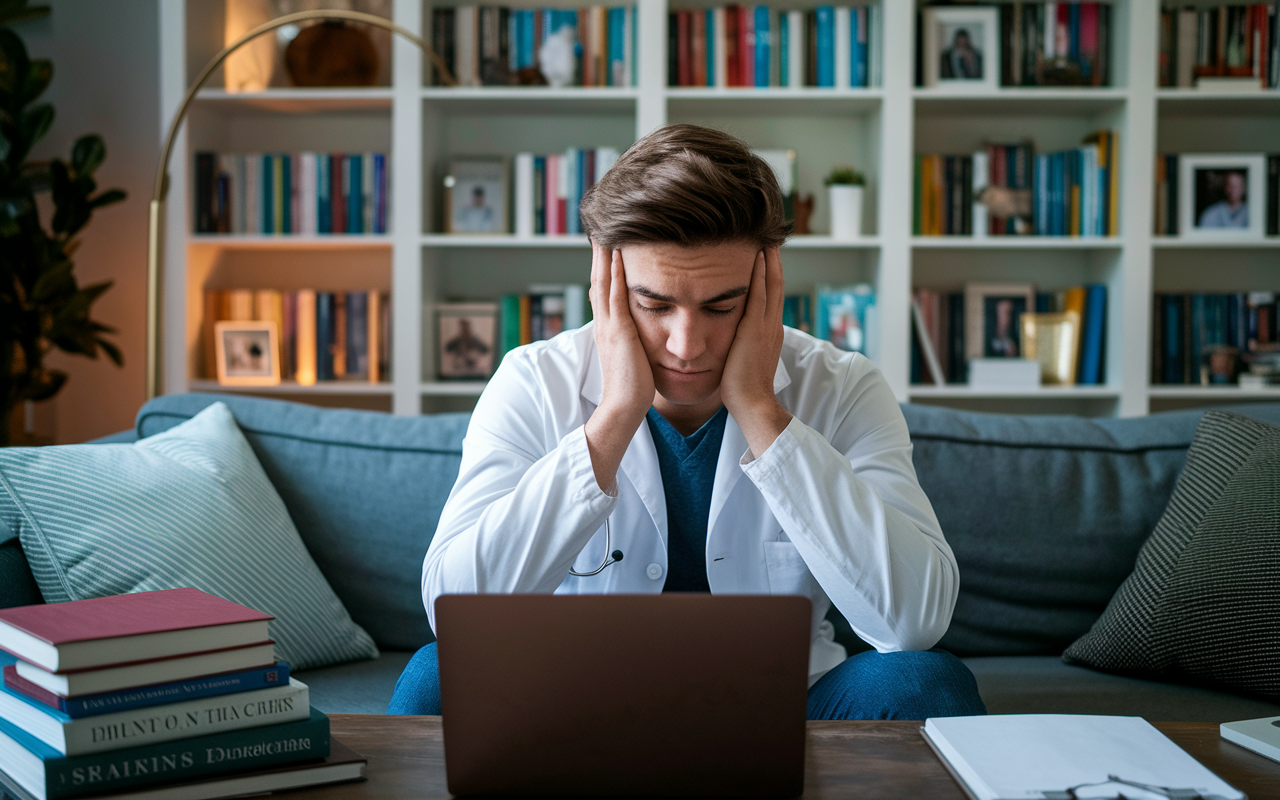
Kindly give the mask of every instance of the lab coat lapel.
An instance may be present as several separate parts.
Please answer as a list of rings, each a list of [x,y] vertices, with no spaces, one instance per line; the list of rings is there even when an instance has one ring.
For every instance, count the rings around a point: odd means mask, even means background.
[[[655,445],[647,422],[642,422],[634,435],[622,460],[620,469],[636,490],[649,513],[659,534],[663,546],[665,549],[668,533],[665,497]]]

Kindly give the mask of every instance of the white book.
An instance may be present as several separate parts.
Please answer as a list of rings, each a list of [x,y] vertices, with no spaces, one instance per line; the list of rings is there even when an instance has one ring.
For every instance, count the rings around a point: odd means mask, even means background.
[[[925,363],[933,383],[940,386],[946,383],[945,376],[933,344],[932,336],[926,324],[918,299],[912,298],[912,317],[918,342],[925,359]]]
[[[724,7],[716,7],[713,15],[714,27],[714,39],[717,49],[715,53],[714,66],[715,70],[714,79],[714,85],[719,88],[727,87],[727,66],[726,57],[722,43],[726,42],[726,12]]]
[[[1081,147],[1082,157],[1082,183],[1081,190],[1082,194],[1081,235],[1087,237],[1095,235],[1097,188],[1097,172],[1098,150],[1096,145],[1086,145]]]
[[[867,9],[867,14],[870,46],[868,56],[868,84],[872,87],[881,87],[883,83],[883,28],[881,7],[877,5],[869,5]]]
[[[585,284],[569,284],[564,287],[564,302],[565,306],[563,324],[564,330],[570,330],[582,327],[585,323],[585,313],[587,300]]]
[[[593,184],[600,181],[610,168],[616,163],[621,154],[615,148],[609,147],[602,147],[596,149],[595,171]]]
[[[1229,741],[1276,761],[1280,761],[1280,716],[1225,723],[1220,724],[1220,735]]]
[[[1034,800],[1061,795],[1074,788],[1084,797],[1115,797],[1121,794],[1134,800],[1168,800],[1166,795],[1142,789],[1142,785],[1182,790],[1217,800],[1244,800],[1245,795],[1199,763],[1148,722],[1140,717],[1088,715],[1033,714],[930,718],[921,731],[947,767],[975,800]],[[1121,780],[1109,782],[1108,775]]]
[[[805,62],[804,41],[804,11],[793,10],[785,12],[788,17],[788,87],[797,89],[804,88],[804,66]]]
[[[984,148],[974,152],[972,156],[972,190],[973,202],[971,218],[971,233],[974,238],[987,238],[989,230],[988,208],[978,198],[987,185],[989,170],[988,155]]]
[[[632,64],[634,53],[633,38],[635,7],[633,4],[625,9],[623,15],[623,29],[621,33],[623,48],[622,62],[614,62],[613,86],[633,86],[631,77],[633,73]]]
[[[477,28],[477,6],[458,6],[455,11],[455,50],[456,78],[459,86],[476,86],[478,71],[476,34]]]
[[[53,673],[22,660],[17,661],[16,670],[20,676],[52,693],[67,697],[101,693],[150,684],[183,680],[202,675],[246,669],[275,663],[274,643],[268,641],[260,644],[148,661],[122,666],[93,669],[64,673]]]
[[[63,754],[71,757],[228,731],[307,719],[309,715],[309,690],[305,684],[291,677],[289,684],[86,717],[73,718],[0,684],[0,715]]]
[[[1180,88],[1191,88],[1194,83],[1194,74],[1197,58],[1197,38],[1196,34],[1198,15],[1196,9],[1187,9],[1177,10],[1176,72],[1175,85]]]
[[[362,224],[361,231],[366,234],[374,233],[374,212],[375,206],[374,183],[374,164],[373,153],[368,152],[361,154],[362,164],[362,185],[361,189],[362,195]]]
[[[246,180],[245,193],[245,234],[260,234],[262,230],[262,155],[258,153],[244,155]]]
[[[534,153],[523,152],[515,154],[514,165],[514,196],[515,236],[520,237],[532,237],[534,232]]]
[[[298,168],[299,172],[298,181],[300,201],[299,218],[299,233],[306,235],[314,235],[318,233],[317,165],[317,157],[315,152],[301,152],[298,157],[299,161]]]
[[[851,19],[851,9],[847,7],[836,7],[834,11],[835,43],[834,57],[835,63],[835,88],[849,88],[851,84],[851,52],[852,42]]]
[[[1057,30],[1057,2],[1046,2],[1043,9],[1044,17],[1044,28],[1043,47],[1045,60],[1050,60],[1056,57],[1055,53]],[[932,49],[924,52],[934,52]]]
[[[931,7],[927,7],[922,10],[921,23],[923,27],[922,48],[924,53],[935,53],[940,52],[938,48],[937,33],[936,10]],[[935,87],[939,85],[940,74],[938,57],[923,58],[923,69],[922,82],[925,87]]]

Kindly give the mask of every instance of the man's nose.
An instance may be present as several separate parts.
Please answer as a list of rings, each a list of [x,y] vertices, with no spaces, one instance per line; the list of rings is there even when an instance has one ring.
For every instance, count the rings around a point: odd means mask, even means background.
[[[691,362],[704,353],[706,348],[706,337],[692,314],[676,314],[676,318],[668,332],[667,349],[672,355],[684,362]]]

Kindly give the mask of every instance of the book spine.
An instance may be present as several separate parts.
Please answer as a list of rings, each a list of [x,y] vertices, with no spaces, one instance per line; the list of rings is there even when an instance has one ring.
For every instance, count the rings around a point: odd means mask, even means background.
[[[1088,287],[1086,301],[1086,316],[1083,322],[1084,331],[1082,368],[1079,383],[1083,385],[1099,385],[1104,381],[1103,368],[1103,353],[1106,306],[1106,286],[1094,284]]]
[[[515,236],[520,237],[528,237],[533,235],[534,229],[534,157],[532,153],[517,153],[515,157],[515,185],[514,189],[515,209]]]
[[[330,155],[330,177],[331,181],[330,196],[331,229],[333,234],[343,234],[347,231],[346,218],[348,177],[347,160],[343,154],[337,153]]]
[[[333,354],[335,311],[335,298],[332,292],[317,292],[316,297],[316,379],[322,381],[335,379]]]
[[[346,345],[348,329],[347,324],[348,311],[347,300],[347,294],[335,292],[333,304],[333,323],[332,327],[333,335],[331,345],[333,364],[333,379],[340,380],[347,376],[347,350]]]
[[[728,15],[726,7],[718,7],[712,10],[712,26],[709,34],[712,38],[712,44],[709,49],[713,63],[712,77],[714,86],[722,88],[729,86],[729,57],[730,46],[727,40],[728,34]]]
[[[373,183],[374,201],[373,232],[379,234],[387,234],[387,204],[388,192],[385,154],[378,153],[373,155]]]
[[[52,800],[173,782],[221,772],[253,769],[283,763],[322,758],[329,753],[329,720],[322,713],[312,710],[310,718],[302,721],[274,725],[64,759],[45,760],[45,793],[47,800]]]
[[[833,12],[834,43],[833,56],[833,86],[846,89],[852,85],[852,43],[855,37],[852,30],[853,20],[857,18],[848,7],[836,7]]]
[[[317,234],[332,234],[331,195],[332,180],[330,172],[330,159],[328,154],[321,153],[316,155],[316,178],[316,202]]]
[[[360,194],[361,216],[361,233],[368,234],[374,233],[375,201],[374,203],[375,193],[374,155],[370,153],[365,153],[360,156],[362,181]]]
[[[759,87],[768,87],[770,83],[771,38],[770,19],[770,11],[767,6],[759,5],[754,8],[754,23],[755,39],[754,62],[754,86]]]
[[[344,171],[344,183],[346,206],[346,233],[351,234],[359,234],[364,232],[362,228],[363,219],[362,192],[363,181],[362,174],[363,164],[360,155],[348,155],[345,160]]]
[[[820,87],[833,87],[835,83],[835,51],[836,43],[835,20],[835,9],[830,6],[821,6],[816,11],[816,85]]]
[[[346,295],[347,316],[346,320],[345,351],[346,376],[362,380],[367,379],[369,371],[368,358],[368,315],[367,292],[351,292]]]

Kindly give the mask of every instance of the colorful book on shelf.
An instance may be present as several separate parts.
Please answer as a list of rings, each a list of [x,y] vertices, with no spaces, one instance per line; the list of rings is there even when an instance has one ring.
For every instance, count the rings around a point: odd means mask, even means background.
[[[581,284],[536,284],[530,286],[528,294],[504,296],[499,303],[499,323],[498,327],[499,357],[521,345],[552,338],[563,331],[579,328],[591,319],[585,286]]]
[[[18,676],[14,660],[4,661],[3,678],[5,686],[33,700],[74,719],[226,694],[244,692],[287,684],[289,680],[289,665],[284,662],[248,670],[207,675],[180,681],[148,685],[107,693],[74,697],[62,697]]]
[[[1113,31],[1111,4],[1098,2],[1052,3],[1015,2],[999,4],[1001,47],[1000,82],[1002,86],[1108,86],[1111,82],[1111,71]]]
[[[1161,11],[1158,57],[1158,80],[1161,87],[1194,88],[1217,88],[1225,83],[1266,89],[1280,87],[1280,69],[1276,63],[1280,54],[1277,43],[1277,18],[1280,7],[1275,2],[1265,3],[1223,5],[1215,8],[1166,8]]]
[[[578,208],[583,196],[619,158],[619,151],[608,146],[592,149],[570,148],[563,153],[539,156],[529,153],[518,153],[514,160],[514,211],[517,235],[546,235],[581,234]]]
[[[95,800],[216,800],[222,798],[243,797],[280,791],[361,780],[365,779],[367,760],[336,739],[330,738],[330,753],[322,760],[288,763],[260,769],[219,773],[199,779],[104,795],[95,795]],[[16,800],[36,800],[44,797],[27,791],[7,774],[0,772],[0,786]]]
[[[868,284],[862,283],[846,287],[818,286],[816,292],[815,337],[832,343],[841,349],[861,353],[875,359],[877,351],[875,336],[878,332],[875,303],[876,299],[875,290]]]
[[[1277,329],[1280,307],[1272,290],[1229,293],[1155,293],[1152,314],[1152,383],[1157,384],[1229,385],[1237,383],[1244,372],[1271,373],[1265,363],[1280,353],[1280,333]]]
[[[275,617],[190,588],[133,593],[53,604],[43,604],[0,609],[0,647],[22,659],[49,672],[67,672],[259,643],[269,638],[268,622]]]
[[[284,685],[231,694],[200,698],[88,717],[73,718],[6,686],[0,686],[0,716],[31,734],[63,755],[76,756],[227,731],[294,721],[308,718],[309,690],[305,684],[293,679]]]
[[[312,707],[307,719],[77,756],[66,756],[8,720],[0,717],[0,770],[23,790],[40,800],[54,800],[161,785],[218,774],[325,758],[330,752],[329,719]]]

